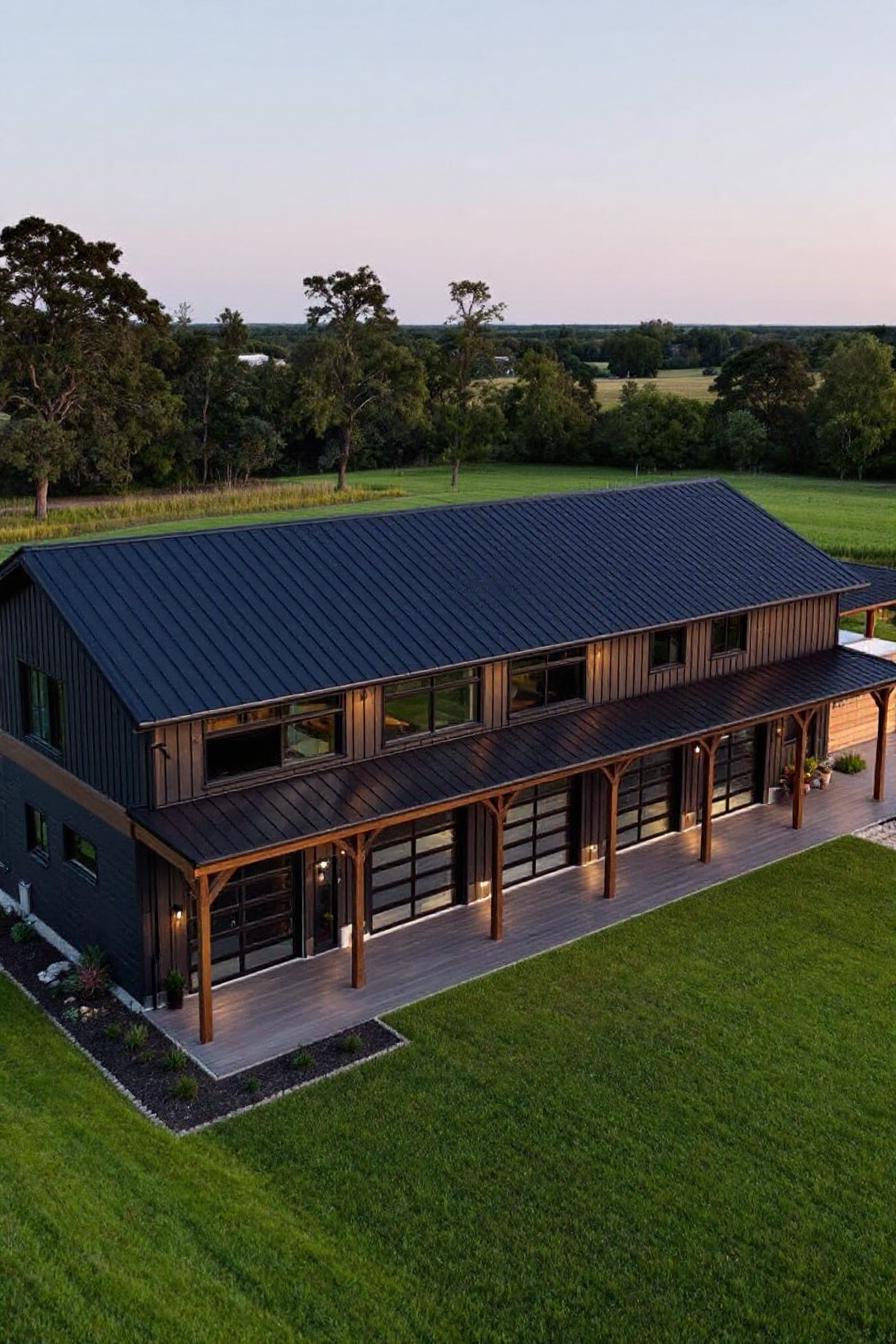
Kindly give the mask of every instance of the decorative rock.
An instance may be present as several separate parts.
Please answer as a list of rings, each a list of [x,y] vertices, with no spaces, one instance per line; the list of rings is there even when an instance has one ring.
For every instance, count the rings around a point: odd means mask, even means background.
[[[67,960],[60,960],[50,964],[42,971],[38,973],[38,979],[45,984],[55,984],[60,978],[71,970],[71,963]]]

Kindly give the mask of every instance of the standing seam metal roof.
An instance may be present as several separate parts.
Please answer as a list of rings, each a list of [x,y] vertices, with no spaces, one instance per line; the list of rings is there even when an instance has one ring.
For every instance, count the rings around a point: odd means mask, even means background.
[[[462,664],[855,587],[857,576],[721,481],[709,480],[150,537],[22,548],[0,573],[19,565],[47,592],[138,723],[151,723]]]

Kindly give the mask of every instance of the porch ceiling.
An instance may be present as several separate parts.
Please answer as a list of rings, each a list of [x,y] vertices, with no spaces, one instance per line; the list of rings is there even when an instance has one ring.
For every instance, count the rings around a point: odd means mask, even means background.
[[[131,814],[138,825],[198,869],[287,845],[297,848],[317,837],[345,833],[417,812],[458,805],[534,779],[579,772],[602,762],[672,744],[896,683],[896,664],[841,647],[819,653],[630,699],[542,717],[484,734],[476,734],[180,804],[160,810],[136,809]]]

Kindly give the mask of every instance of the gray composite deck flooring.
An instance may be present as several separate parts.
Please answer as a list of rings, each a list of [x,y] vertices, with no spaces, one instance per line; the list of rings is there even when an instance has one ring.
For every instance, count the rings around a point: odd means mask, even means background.
[[[335,950],[313,959],[292,961],[213,990],[215,1040],[203,1046],[198,1041],[198,999],[190,995],[181,1011],[156,1010],[153,1020],[215,1076],[225,1076],[446,989],[601,930],[777,860],[895,815],[896,803],[871,800],[873,743],[861,747],[870,769],[854,777],[835,775],[829,791],[813,791],[805,800],[804,827],[794,832],[788,805],[757,806],[715,821],[711,865],[698,862],[699,829],[676,833],[619,854],[618,896],[611,902],[601,898],[602,862],[570,868],[511,889],[505,896],[505,938],[499,943],[489,939],[489,900],[458,907],[366,940],[367,986],[359,991],[350,987],[350,950]],[[896,789],[896,741],[891,741],[887,757],[891,793]]]

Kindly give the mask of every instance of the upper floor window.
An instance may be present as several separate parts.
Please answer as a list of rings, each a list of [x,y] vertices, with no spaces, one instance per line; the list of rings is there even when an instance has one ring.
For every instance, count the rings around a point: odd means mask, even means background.
[[[425,677],[403,679],[384,686],[383,721],[384,739],[386,743],[423,734],[428,734],[479,722],[480,671],[478,667],[468,667]]]
[[[85,876],[96,882],[98,875],[97,852],[94,843],[67,826],[63,826],[63,847],[65,860],[81,872]]]
[[[746,612],[715,618],[712,623],[711,644],[711,652],[713,656],[744,651],[746,647],[747,635],[747,617]]]
[[[59,752],[63,747],[64,711],[62,683],[34,667],[20,664],[20,674],[23,720],[25,735],[33,738]]]
[[[29,804],[25,805],[26,842],[27,848],[33,857],[45,863],[49,860],[50,852],[48,819],[46,814]]]
[[[667,667],[680,665],[685,662],[686,638],[686,632],[685,627],[673,627],[654,632],[651,638],[651,656],[650,665],[652,671]]]
[[[298,700],[284,704],[237,711],[206,720],[206,777],[209,782],[282,767],[341,753],[343,749],[344,702],[342,695]]]
[[[568,701],[583,699],[585,689],[585,647],[575,647],[512,660],[510,664],[510,715],[546,708]]]

